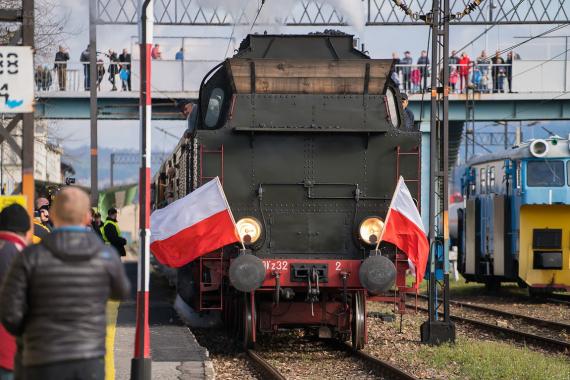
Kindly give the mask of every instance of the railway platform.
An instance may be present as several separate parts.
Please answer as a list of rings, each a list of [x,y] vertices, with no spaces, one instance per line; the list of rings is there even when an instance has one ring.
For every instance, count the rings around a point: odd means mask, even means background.
[[[162,276],[151,273],[150,282],[150,319],[152,370],[152,379],[202,379],[206,380],[213,379],[214,374],[207,350],[199,345],[189,328],[182,323],[173,308],[174,292]],[[133,354],[136,322],[136,304],[135,300],[136,288],[137,265],[136,261],[129,260],[124,263],[127,273],[132,285],[132,293],[128,300],[120,303],[116,302],[109,303],[108,310],[106,371],[106,380],[130,380],[130,367]]]

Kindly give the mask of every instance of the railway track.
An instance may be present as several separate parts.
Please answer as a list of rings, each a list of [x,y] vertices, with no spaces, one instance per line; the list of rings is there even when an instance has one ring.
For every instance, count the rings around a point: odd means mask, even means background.
[[[339,351],[345,351],[353,358],[360,362],[362,366],[370,370],[379,378],[385,380],[417,380],[416,377],[387,362],[361,351],[355,351],[350,344],[336,341],[331,341],[330,346],[332,350]],[[263,357],[263,353],[249,348],[246,353],[251,362],[264,379],[273,380],[285,380],[286,378],[276,367]]]
[[[349,344],[345,343],[345,348],[352,353],[352,355],[362,361],[368,366],[374,369],[375,373],[380,376],[384,379],[403,380],[416,380],[418,379],[414,376],[401,370],[401,369],[392,365],[391,364],[380,359],[372,356],[362,351],[357,351],[353,350]]]
[[[466,323],[481,329],[495,333],[502,334],[510,337],[518,341],[526,343],[531,343],[540,346],[549,350],[565,353],[570,353],[570,343],[568,342],[523,331],[517,329],[509,328],[462,316],[451,314],[450,319],[456,322]],[[417,310],[424,312],[428,312],[428,309],[417,305]],[[407,307],[416,308],[415,305],[408,304]]]
[[[469,309],[511,319],[517,319],[531,324],[550,329],[570,333],[570,324],[554,321],[542,319],[517,313],[508,312],[494,308],[491,308],[480,305],[458,301],[450,300],[450,304],[462,308]],[[427,300],[429,298],[424,295],[418,295],[418,298]]]
[[[286,378],[273,366],[267,361],[260,356],[257,352],[252,349],[248,349],[246,352],[248,357],[257,370],[259,371],[265,380],[285,380]]]
[[[549,302],[551,302],[560,304],[564,304],[570,306],[570,294],[553,294],[546,298]]]

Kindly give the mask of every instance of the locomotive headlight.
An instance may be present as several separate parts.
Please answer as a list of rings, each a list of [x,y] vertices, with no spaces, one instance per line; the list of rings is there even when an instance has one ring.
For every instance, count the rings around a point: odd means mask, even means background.
[[[244,244],[251,244],[256,242],[261,236],[262,229],[260,224],[258,220],[252,217],[246,217],[239,220],[236,224],[238,233],[240,238]]]
[[[361,239],[366,243],[370,245],[376,244],[384,227],[384,223],[381,218],[373,217],[369,217],[362,221],[359,228],[359,234]]]

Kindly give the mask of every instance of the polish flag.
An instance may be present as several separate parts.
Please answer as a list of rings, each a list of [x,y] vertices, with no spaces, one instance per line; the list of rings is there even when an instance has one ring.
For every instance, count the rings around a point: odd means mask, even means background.
[[[186,196],[161,209],[154,211],[151,216],[151,230],[150,249],[158,261],[164,265],[171,267],[180,267],[206,254],[229,244],[239,241],[234,219],[218,177],[210,181]]]
[[[403,177],[400,177],[390,205],[390,207],[385,221],[385,225],[379,240],[389,242],[393,244],[407,255],[408,259],[415,268],[416,278],[416,284],[419,285],[423,279],[429,254],[429,244],[424,229],[420,214],[404,181]]]

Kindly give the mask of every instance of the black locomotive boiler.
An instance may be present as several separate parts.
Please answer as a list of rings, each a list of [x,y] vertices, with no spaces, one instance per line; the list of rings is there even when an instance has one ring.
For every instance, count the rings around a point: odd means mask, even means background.
[[[367,341],[366,302],[369,297],[397,287],[404,289],[407,259],[391,247],[381,243],[379,252],[375,249],[398,177],[403,175],[414,198],[420,196],[420,131],[403,131],[403,112],[399,91],[389,77],[393,61],[372,59],[354,48],[352,35],[250,35],[243,41],[237,54],[214,67],[201,82],[198,104],[192,108],[187,132],[157,175],[153,186],[155,207],[160,207],[187,194],[216,176],[220,178],[244,245],[235,244],[204,256],[178,269],[177,288],[179,295],[198,312],[220,311],[225,321],[248,346],[255,342],[257,334],[292,326],[318,326],[320,336],[352,337],[352,345],[359,350]]]

